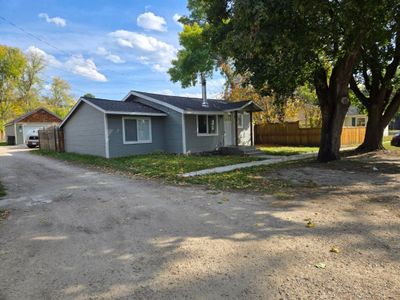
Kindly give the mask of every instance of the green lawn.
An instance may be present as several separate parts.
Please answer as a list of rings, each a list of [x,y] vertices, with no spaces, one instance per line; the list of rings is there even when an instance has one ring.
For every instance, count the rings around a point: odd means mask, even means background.
[[[310,153],[314,153],[318,152],[319,148],[320,147],[301,147],[281,146],[258,146],[257,148],[265,153],[265,154],[270,155],[285,156],[289,156],[299,154]]]
[[[159,153],[155,154],[142,155],[138,155],[120,158],[106,159],[99,157],[88,155],[84,155],[72,153],[61,153],[40,150],[31,152],[33,153],[72,162],[110,170],[123,172],[130,175],[140,175],[149,178],[162,178],[171,181],[177,181],[178,175],[188,172],[215,167],[252,161],[256,160],[259,158],[240,156],[201,155],[191,155],[187,156],[183,155],[163,154]]]

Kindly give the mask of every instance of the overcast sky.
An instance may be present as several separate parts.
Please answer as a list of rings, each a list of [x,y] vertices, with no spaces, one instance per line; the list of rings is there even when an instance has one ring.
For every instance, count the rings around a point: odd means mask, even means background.
[[[170,66],[170,62],[175,56],[179,47],[178,34],[183,28],[177,21],[179,16],[187,14],[186,1],[180,0],[175,1],[107,0],[84,0],[80,1],[62,0],[38,0],[34,1],[20,0],[0,0],[0,44],[18,47],[25,52],[37,52],[45,58],[47,66],[44,78],[48,86],[53,76],[59,76],[65,79],[71,84],[73,93],[76,97],[89,92],[100,98],[120,99],[132,90],[179,95],[201,96],[200,87],[182,89],[179,84],[172,84],[166,72]],[[217,73],[208,83],[209,97],[215,97],[222,93],[223,79]],[[7,21],[12,22],[15,26],[11,25]]]

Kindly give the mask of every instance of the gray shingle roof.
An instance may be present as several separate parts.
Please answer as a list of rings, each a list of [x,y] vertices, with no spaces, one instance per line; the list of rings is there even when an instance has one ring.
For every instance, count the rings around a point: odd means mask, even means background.
[[[359,109],[355,106],[350,106],[348,110],[347,115],[361,115],[364,113],[361,113]]]
[[[186,111],[210,111],[210,112],[231,110],[238,109],[252,101],[229,102],[223,100],[213,99],[208,99],[209,107],[203,107],[201,98],[186,97],[165,95],[143,92],[137,91],[132,91],[134,92],[169,104]],[[127,102],[130,102],[128,97]]]
[[[138,113],[161,114],[166,114],[159,110],[146,105],[142,104],[138,102],[127,102],[115,100],[111,100],[95,98],[82,97],[87,101],[104,110],[107,112],[115,112]]]

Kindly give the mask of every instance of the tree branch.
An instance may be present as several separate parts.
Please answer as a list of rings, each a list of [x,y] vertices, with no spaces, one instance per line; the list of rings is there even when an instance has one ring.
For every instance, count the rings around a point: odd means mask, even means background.
[[[392,100],[389,105],[388,105],[382,118],[382,123],[387,126],[398,110],[399,110],[400,106],[400,91],[399,91],[393,96]]]
[[[386,68],[386,70],[385,75],[383,80],[383,84],[387,84],[396,74],[396,72],[400,63],[400,36],[399,38],[400,33],[400,29],[398,29],[396,33],[396,46],[393,56],[393,60]]]
[[[353,75],[350,80],[350,87],[354,93],[363,105],[367,108],[368,108],[370,103],[369,101],[370,99],[365,96],[359,88],[357,83]]]

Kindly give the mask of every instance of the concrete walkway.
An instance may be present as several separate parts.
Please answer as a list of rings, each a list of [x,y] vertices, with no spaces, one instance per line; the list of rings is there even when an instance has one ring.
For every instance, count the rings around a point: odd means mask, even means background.
[[[317,153],[307,153],[305,154],[301,154],[290,156],[276,156],[273,158],[268,159],[259,161],[254,161],[250,162],[231,165],[213,168],[207,169],[186,173],[181,175],[181,177],[189,177],[200,176],[215,173],[222,173],[232,171],[238,169],[264,165],[270,165],[283,162],[300,160],[317,156]]]

